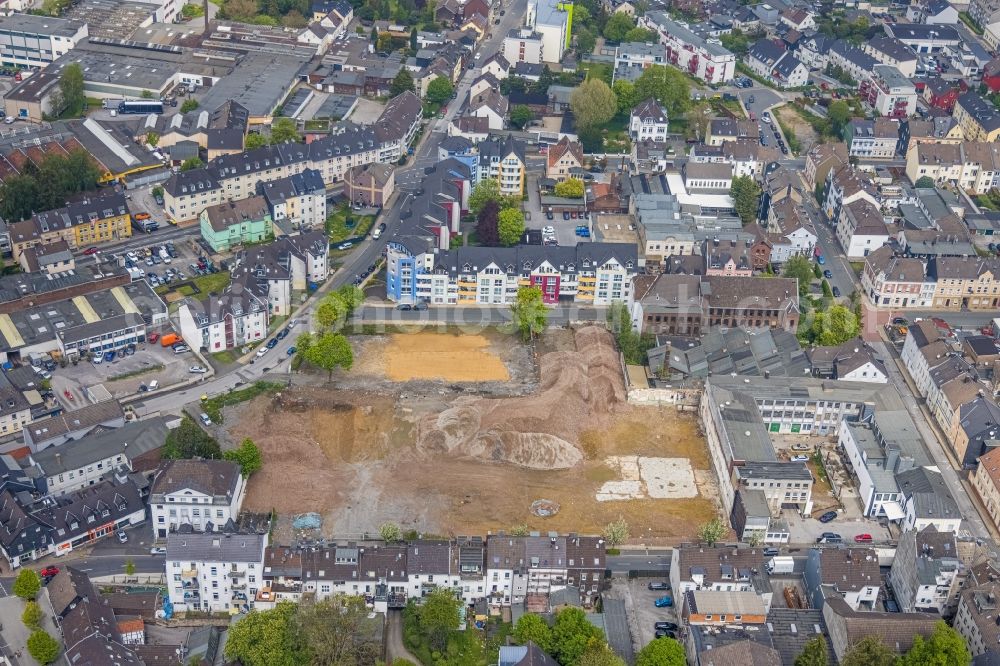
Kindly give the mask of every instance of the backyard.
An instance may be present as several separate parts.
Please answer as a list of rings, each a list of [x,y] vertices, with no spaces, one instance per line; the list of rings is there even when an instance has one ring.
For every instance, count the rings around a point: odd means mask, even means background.
[[[155,291],[158,295],[163,296],[168,303],[178,300],[184,297],[202,296],[212,293],[221,293],[230,283],[230,273],[221,270],[217,272],[194,277],[179,283],[157,287]]]
[[[375,221],[375,217],[370,215],[355,215],[346,203],[329,214],[326,223],[326,230],[330,238],[331,243],[338,243],[352,237],[362,237],[367,235]]]

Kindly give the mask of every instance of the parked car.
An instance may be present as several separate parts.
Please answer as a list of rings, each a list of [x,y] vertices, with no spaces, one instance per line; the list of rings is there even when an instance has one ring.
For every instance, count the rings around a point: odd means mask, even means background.
[[[658,591],[665,591],[670,589],[670,585],[666,582],[658,581],[660,582],[650,582],[647,586],[649,590]]]
[[[763,554],[768,557],[777,556],[780,552],[778,548],[774,547],[768,547],[763,550]]]
[[[553,226],[549,225],[542,228],[542,233],[545,234],[554,234],[555,230]]]
[[[800,443],[792,445],[791,450],[796,451],[803,451],[808,452],[812,450],[811,446],[807,444],[802,444]]]
[[[150,333],[147,337],[147,341],[150,343],[156,343],[159,338],[159,334],[154,332],[155,333]]]
[[[193,365],[189,367],[189,373],[196,374],[203,374],[207,373],[207,369],[200,365]]]
[[[88,247],[88,248],[84,250],[83,254],[88,256],[96,254],[100,251],[97,247]]]
[[[857,543],[872,543],[873,539],[872,534],[859,534],[854,537],[854,541]]]
[[[412,305],[408,304],[400,304],[396,306],[396,309],[402,311],[408,311],[412,310]]]
[[[554,219],[554,215],[551,210],[550,210],[546,212],[546,219],[548,220],[552,220]]]
[[[256,357],[260,358],[264,356],[270,349],[270,348],[266,346],[262,346],[257,350],[256,355]]]
[[[151,556],[164,555],[166,554],[166,548],[162,547],[151,547],[149,553]]]
[[[178,344],[173,347],[173,353],[178,354],[184,353],[190,351],[190,347],[185,344]]]
[[[831,532],[824,532],[821,536],[817,538],[817,543],[840,543],[844,540],[840,534]]]
[[[818,264],[822,266],[823,265],[825,264],[825,259],[823,255],[819,255],[816,259]]]
[[[838,286],[833,286],[832,289],[832,293],[834,297],[840,297],[841,295],[841,291]]]
[[[413,305],[413,309],[417,311],[423,311],[428,309],[428,304],[424,301],[419,301]]]
[[[119,530],[117,533],[117,538],[119,542],[124,544],[128,542],[128,537],[127,533],[123,530]]]
[[[66,389],[63,393],[64,397],[68,400],[72,402],[76,400],[73,393],[68,389]]]
[[[338,251],[339,250],[346,250],[351,248],[353,244],[354,243],[348,242],[344,242],[337,246]]]
[[[277,346],[278,342],[278,338],[271,338],[266,344],[266,345],[268,349],[272,349]]]
[[[286,327],[278,332],[276,336],[276,338],[280,340],[285,338],[290,332],[290,328]]]
[[[676,640],[677,637],[676,632],[672,631],[664,630],[655,630],[655,638],[668,638]]]
[[[211,419],[207,413],[202,412],[199,417],[201,421],[205,426],[210,426],[214,424]]]
[[[289,356],[293,356],[297,352],[297,348],[295,346],[291,346],[286,350],[286,354]]]
[[[44,577],[51,577],[57,575],[60,571],[58,567],[52,566],[46,566],[40,571],[40,575]]]
[[[806,455],[796,455],[791,457],[791,461],[794,462],[807,462],[810,458]]]
[[[824,269],[823,274],[824,278],[828,279],[832,279],[833,275],[831,271],[828,269]]]
[[[654,602],[655,607],[661,608],[665,607],[669,607],[673,606],[673,602],[672,597],[668,596],[664,596],[657,598]]]
[[[569,211],[565,211],[564,209],[563,214],[563,218],[564,220],[568,220],[570,219],[570,215]]]
[[[104,354],[104,357],[105,361],[110,362],[114,360],[116,356],[116,352],[114,351],[109,351]]]
[[[661,630],[674,631],[678,630],[678,626],[676,623],[665,621],[658,621],[654,623],[654,630]]]
[[[828,523],[836,519],[838,515],[836,511],[828,511],[821,515],[818,519],[821,523]]]

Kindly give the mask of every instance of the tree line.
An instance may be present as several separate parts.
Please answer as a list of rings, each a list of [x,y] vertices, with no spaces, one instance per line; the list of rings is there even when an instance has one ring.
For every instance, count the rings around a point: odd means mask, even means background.
[[[64,207],[72,195],[96,189],[101,173],[96,163],[83,149],[76,149],[67,155],[49,154],[38,164],[28,161],[19,175],[8,177],[0,187],[0,216],[9,223],[27,219],[36,213]]]

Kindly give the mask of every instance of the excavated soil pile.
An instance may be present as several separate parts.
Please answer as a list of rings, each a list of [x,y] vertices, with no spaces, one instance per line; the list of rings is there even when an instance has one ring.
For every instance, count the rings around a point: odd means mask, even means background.
[[[616,405],[625,403],[626,396],[619,363],[611,336],[605,329],[594,326],[581,329],[575,335],[576,350],[551,352],[540,359],[540,390],[531,396],[494,399],[475,397],[461,398],[441,413],[427,415],[420,421],[417,436],[417,446],[421,451],[466,455],[536,469],[561,469],[573,467],[585,458],[578,445],[580,431],[603,424]]]

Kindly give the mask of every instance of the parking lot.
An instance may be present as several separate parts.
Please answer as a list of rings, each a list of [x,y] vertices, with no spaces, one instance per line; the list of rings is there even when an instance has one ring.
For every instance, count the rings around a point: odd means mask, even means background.
[[[551,227],[551,233],[556,237],[556,244],[560,246],[573,247],[580,242],[586,242],[591,239],[579,237],[575,232],[576,227],[582,225],[589,225],[589,220],[583,219],[564,219],[563,213],[554,213],[551,220],[547,219],[546,214],[541,207],[539,195],[535,183],[529,181],[528,193],[529,197],[525,207],[526,216],[525,225],[528,230],[543,230],[547,227]]]
[[[149,386],[155,380],[161,388],[190,378],[189,367],[201,363],[191,352],[175,354],[170,347],[164,348],[159,344],[138,344],[132,356],[116,354],[113,360],[95,364],[89,361],[80,361],[52,371],[51,384],[57,400],[68,409],[75,409],[90,402],[85,389],[99,384],[103,385],[114,397],[119,398],[139,392],[141,385]]]
[[[855,535],[870,534],[875,544],[888,542],[891,538],[889,530],[875,521],[839,512],[836,519],[827,523],[820,522],[817,517],[801,517],[795,510],[784,510],[781,517],[787,521],[794,541],[798,543],[814,543],[824,532],[832,532],[842,536],[844,543],[853,544]]]
[[[639,578],[627,580],[620,578],[613,579],[609,596],[613,599],[623,600],[627,615],[629,631],[631,635],[633,651],[637,652],[650,642],[655,639],[655,630],[654,626],[656,622],[671,622],[679,624],[675,606],[659,608],[655,606],[655,601],[664,596],[674,597],[672,591],[648,590],[649,583],[669,583],[668,577],[654,579],[648,578]],[[613,641],[610,626],[609,628],[609,641]]]

